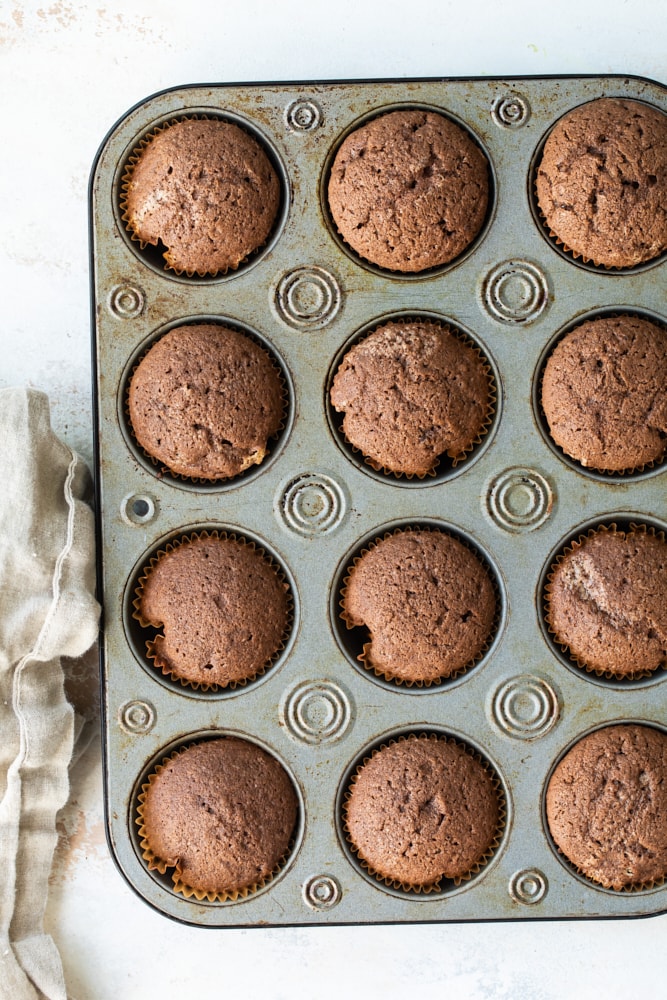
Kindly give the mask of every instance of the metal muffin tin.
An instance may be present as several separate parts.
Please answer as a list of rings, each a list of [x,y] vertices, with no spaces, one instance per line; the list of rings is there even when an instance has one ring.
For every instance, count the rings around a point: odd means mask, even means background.
[[[548,442],[537,400],[538,375],[548,347],[572,323],[601,311],[631,310],[665,321],[666,263],[661,259],[624,273],[586,266],[563,254],[543,230],[533,207],[531,169],[545,135],[560,116],[580,103],[607,95],[640,99],[667,111],[667,88],[642,78],[612,76],[573,78],[464,79],[189,86],[158,94],[137,105],[111,130],[98,155],[90,182],[100,588],[105,610],[102,650],[106,806],[109,843],[124,878],[151,906],[180,921],[207,926],[293,925],[648,915],[667,909],[667,886],[640,892],[605,891],[575,873],[551,845],[544,818],[544,792],[552,768],[572,742],[598,726],[627,719],[667,726],[667,673],[631,684],[600,680],[573,667],[549,638],[543,623],[541,592],[548,563],[564,542],[599,521],[644,522],[663,529],[667,518],[665,466],[623,477],[584,472]],[[355,258],[329,224],[324,193],[328,166],[342,136],[364,119],[388,109],[417,106],[440,110],[468,128],[490,157],[494,194],[486,227],[469,252],[446,268],[416,277],[383,272]],[[139,849],[134,818],[141,778],[174,747],[210,733],[237,733],[272,751],[292,775],[300,800],[300,823],[289,863],[263,890],[239,902],[199,903],[173,893],[170,880],[148,871]],[[289,420],[269,458],[254,472],[225,484],[191,484],[162,475],[137,450],[126,427],[123,390],[133,361],[155,336],[179,321],[219,318],[263,337],[284,365],[290,397]],[[357,333],[395,315],[439,316],[471,337],[489,358],[499,394],[492,428],[468,460],[427,480],[399,480],[375,473],[341,441],[326,396],[336,359]],[[446,732],[480,751],[499,773],[507,799],[507,823],[494,858],[471,880],[425,897],[390,889],[365,874],[344,842],[339,811],[346,780],[366,750],[399,733]],[[362,669],[337,618],[336,586],[359,545],[397,525],[444,525],[479,548],[496,574],[502,604],[498,632],[482,662],[452,682],[422,689],[393,686]],[[294,630],[280,661],[256,682],[233,691],[203,694],[167,681],[147,663],[131,612],[134,580],[150,554],[172,537],[202,527],[230,530],[265,546],[286,569],[294,591]],[[283,205],[276,231],[261,252],[235,272],[213,279],[178,277],[129,239],[118,208],[123,167],[137,142],[160,122],[194,114],[220,115],[256,133],[270,150],[283,182]]]

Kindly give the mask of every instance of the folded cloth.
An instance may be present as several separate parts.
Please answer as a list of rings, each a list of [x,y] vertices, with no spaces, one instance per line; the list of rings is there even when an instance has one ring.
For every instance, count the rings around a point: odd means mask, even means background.
[[[92,512],[83,499],[90,487],[90,476],[84,462],[56,437],[51,428],[48,398],[33,389],[1,389],[0,394],[0,676],[0,964],[0,996],[5,1000],[67,1000],[62,965],[54,940],[44,932],[43,922],[49,875],[57,838],[55,824],[57,811],[65,804],[69,793],[68,766],[72,756],[75,727],[74,711],[65,698],[61,657],[80,657],[96,639],[99,610],[94,594],[94,533]]]

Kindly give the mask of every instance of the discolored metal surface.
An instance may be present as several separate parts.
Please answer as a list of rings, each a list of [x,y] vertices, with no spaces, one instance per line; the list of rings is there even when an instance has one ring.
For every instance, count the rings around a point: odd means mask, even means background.
[[[647,915],[667,909],[667,887],[627,894],[604,890],[575,875],[557,856],[544,825],[543,793],[551,768],[574,739],[605,723],[632,720],[667,726],[667,673],[632,684],[607,682],[568,666],[542,624],[541,593],[547,560],[565,540],[601,520],[623,523],[647,520],[661,530],[667,520],[667,476],[663,464],[632,478],[589,474],[559,455],[545,438],[536,389],[547,344],[580,316],[608,310],[635,310],[665,323],[666,263],[661,260],[621,274],[583,266],[551,245],[533,213],[530,175],[533,160],[549,128],[568,109],[599,96],[631,96],[667,110],[667,89],[651,81],[619,77],[399,81],[184,87],[154,96],[136,106],[114,127],[101,148],[91,180],[91,215],[100,587],[105,609],[102,655],[107,826],[112,851],[125,878],[150,905],[179,920],[208,927]],[[465,125],[488,153],[495,194],[485,230],[469,253],[438,273],[404,276],[383,272],[355,258],[331,228],[325,204],[326,169],[339,142],[358,120],[392,107],[437,108]],[[218,732],[238,734],[263,746],[283,762],[298,788],[301,815],[292,855],[281,876],[254,896],[232,903],[200,903],[172,893],[169,879],[150,873],[141,858],[134,821],[135,796],[153,762],[184,741]],[[191,483],[166,476],[137,453],[125,424],[124,390],[131,363],[161,330],[195,318],[223,320],[254,332],[280,357],[290,398],[290,416],[270,459],[249,475],[224,484]],[[497,410],[487,437],[465,462],[430,480],[398,480],[374,472],[341,439],[325,398],[334,365],[346,342],[390,316],[422,314],[441,318],[473,339],[490,362],[497,384]],[[496,770],[507,795],[507,819],[499,849],[475,878],[426,897],[391,890],[364,874],[344,844],[339,811],[345,776],[369,747],[408,731],[446,733],[477,748]],[[339,634],[334,586],[363,539],[414,523],[444,526],[470,542],[494,566],[501,600],[498,634],[480,664],[451,682],[422,688],[397,687],[353,665]],[[295,631],[277,663],[258,681],[232,691],[199,693],[166,680],[145,661],[131,622],[132,581],[149,553],[180,533],[203,527],[233,532],[266,545],[293,580]],[[162,122],[191,113],[229,117],[264,139],[283,181],[283,202],[276,230],[263,249],[237,271],[216,279],[178,277],[163,270],[159,255],[133,244],[120,220],[120,185],[126,159],[141,138]]]

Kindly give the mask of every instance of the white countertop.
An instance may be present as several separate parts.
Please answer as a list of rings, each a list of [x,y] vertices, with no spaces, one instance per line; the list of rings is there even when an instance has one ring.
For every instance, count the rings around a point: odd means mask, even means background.
[[[186,83],[473,75],[505,76],[594,73],[637,74],[667,83],[667,19],[663,0],[566,0],[546,5],[524,0],[410,0],[338,0],[336,5],[279,0],[271,7],[253,0],[243,3],[161,0],[112,0],[84,6],[74,0],[0,0],[0,92],[3,96],[3,160],[0,169],[1,385],[31,384],[49,393],[55,430],[90,462],[92,458],[87,205],[88,176],[95,153],[107,131],[128,108],[157,90]],[[110,857],[105,841],[99,739],[95,739],[73,768],[71,800],[62,814],[46,922],[61,952],[71,1000],[181,1000],[185,997],[315,998],[364,997],[475,1000],[550,1000],[659,998],[667,995],[662,968],[667,915],[637,920],[208,931],[180,925],[153,911],[126,886]]]

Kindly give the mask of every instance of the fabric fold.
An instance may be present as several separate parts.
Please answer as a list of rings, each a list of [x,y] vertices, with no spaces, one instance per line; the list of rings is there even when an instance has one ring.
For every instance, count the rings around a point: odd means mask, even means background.
[[[49,877],[57,837],[55,823],[58,810],[65,804],[69,791],[68,768],[72,755],[76,720],[64,692],[62,657],[80,657],[95,641],[100,610],[94,596],[94,528],[92,511],[84,500],[91,483],[86,465],[51,430],[47,395],[34,389],[0,389],[0,476],[3,486],[0,496],[0,863],[4,876],[0,897],[0,994],[8,1000],[67,1000],[62,967],[56,945],[42,929]]]

